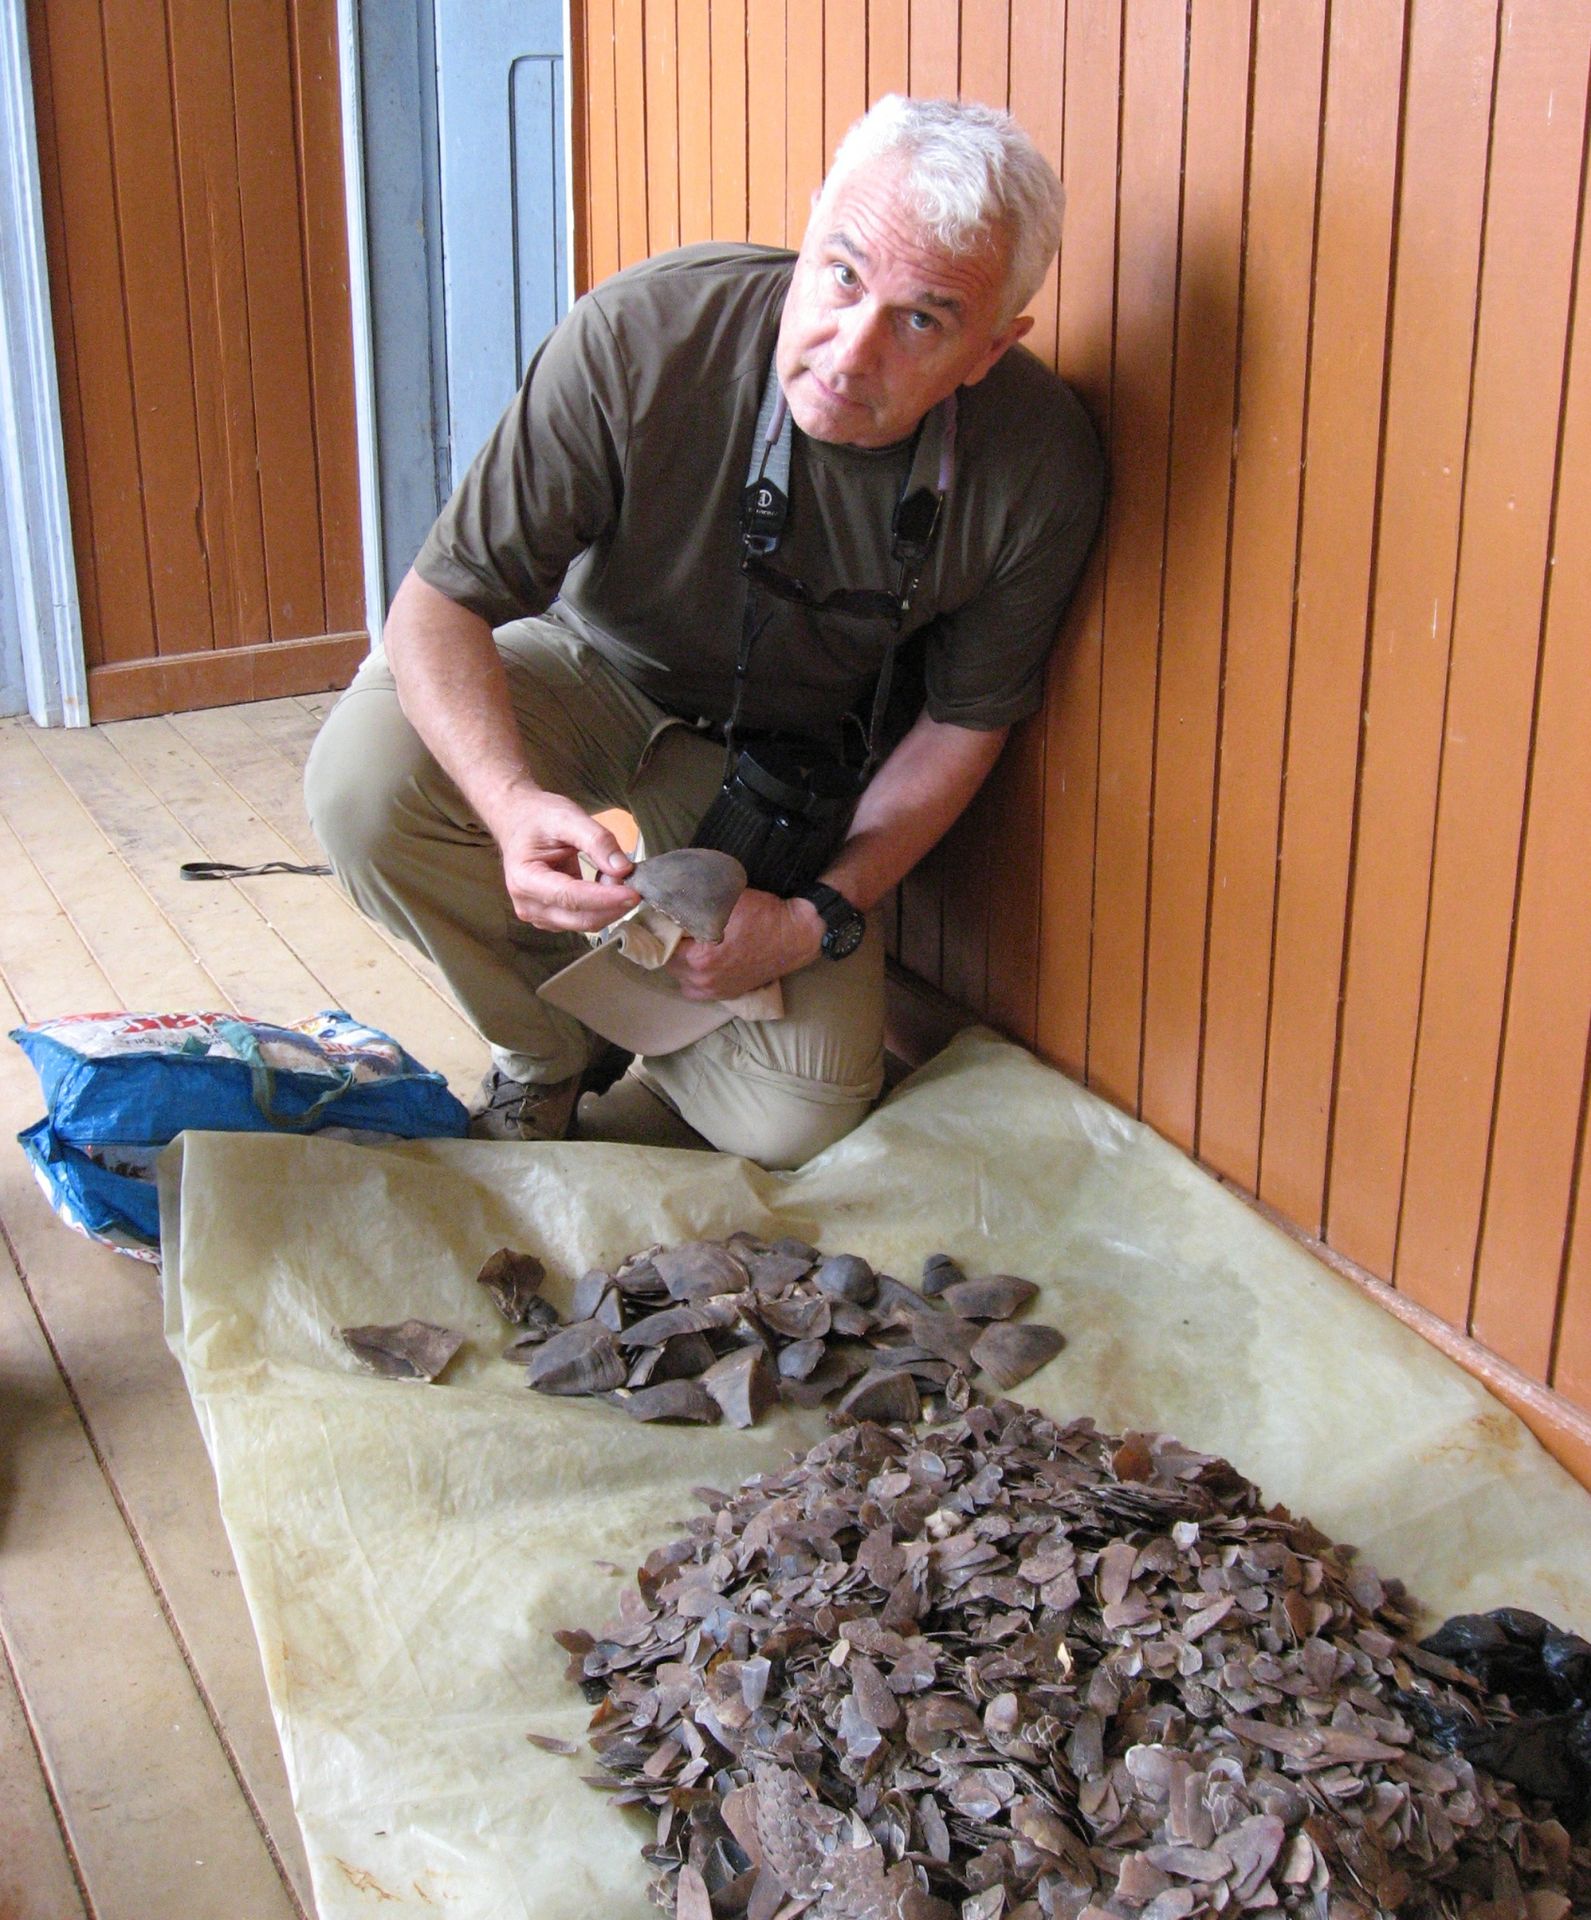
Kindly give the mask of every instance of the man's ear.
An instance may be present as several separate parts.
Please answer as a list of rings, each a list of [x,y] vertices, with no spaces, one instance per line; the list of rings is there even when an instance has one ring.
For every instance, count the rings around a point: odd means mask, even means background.
[[[1014,320],[1005,330],[993,339],[983,358],[961,382],[962,386],[972,386],[981,381],[1004,354],[1030,331],[1035,323],[1033,315],[1023,315]]]

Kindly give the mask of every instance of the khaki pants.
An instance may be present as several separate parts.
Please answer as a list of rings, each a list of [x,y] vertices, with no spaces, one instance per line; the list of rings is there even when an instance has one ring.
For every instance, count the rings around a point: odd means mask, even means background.
[[[330,714],[308,760],[306,794],[312,823],[342,885],[361,909],[431,957],[505,1073],[525,1082],[555,1082],[583,1069],[596,1044],[581,1024],[537,998],[536,987],[586,949],[583,936],[540,932],[514,917],[494,842],[402,715],[390,669],[378,650]],[[857,1125],[877,1095],[883,1075],[883,950],[876,914],[857,953],[838,963],[822,958],[783,981],[787,1017],[777,1022],[733,1021],[685,1049],[641,1063],[640,1075],[715,1146],[778,1168],[798,1165]],[[722,775],[722,746],[661,710],[615,673],[593,650],[552,622],[533,618],[497,632],[517,722],[535,779],[591,811],[616,806],[635,816],[646,853],[687,844]]]

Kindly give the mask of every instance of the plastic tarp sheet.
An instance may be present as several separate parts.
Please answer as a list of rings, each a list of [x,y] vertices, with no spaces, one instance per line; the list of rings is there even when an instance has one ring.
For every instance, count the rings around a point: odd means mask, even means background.
[[[586,1143],[529,1147],[447,1141],[376,1150],[311,1139],[190,1133],[162,1162],[168,1337],[181,1360],[217,1475],[221,1506],[254,1620],[324,1920],[378,1913],[512,1920],[646,1915],[645,1821],[583,1784],[584,1762],[541,1750],[527,1733],[580,1740],[588,1713],[551,1630],[606,1624],[636,1563],[695,1510],[692,1486],[729,1487],[820,1437],[822,1415],[781,1413],[753,1432],[636,1426],[604,1404],[539,1397],[500,1355],[509,1334],[474,1277],[486,1254],[507,1243],[540,1255],[561,1308],[577,1275],[654,1243],[731,1233],[794,1234],[915,1281],[926,1253],[947,1250],[973,1273],[1016,1272],[1043,1287],[1028,1314],[1062,1327],[1069,1344],[1019,1395],[1059,1419],[1087,1413],[1107,1430],[1160,1429],[1231,1459],[1266,1491],[1402,1580],[1438,1614],[1514,1602],[1591,1631],[1591,1499],[1476,1382],[1156,1138],[1016,1048],[973,1031],[911,1078],[853,1135],[792,1174],[771,1174],[731,1157]],[[467,1344],[434,1386],[365,1374],[338,1338],[340,1327],[413,1315],[464,1330]]]

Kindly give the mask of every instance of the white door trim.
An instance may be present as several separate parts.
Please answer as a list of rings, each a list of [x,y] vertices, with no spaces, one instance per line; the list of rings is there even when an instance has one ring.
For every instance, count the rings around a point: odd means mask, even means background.
[[[0,467],[28,710],[37,725],[88,724],[87,688],[72,542],[39,185],[37,142],[23,0],[0,0]]]
[[[359,25],[360,0],[338,0],[338,33],[356,428],[366,621],[372,646],[379,641],[385,617],[384,571],[367,209]]]

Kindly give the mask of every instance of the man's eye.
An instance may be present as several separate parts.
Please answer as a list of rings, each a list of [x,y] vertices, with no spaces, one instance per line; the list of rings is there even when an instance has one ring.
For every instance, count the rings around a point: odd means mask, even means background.
[[[859,284],[854,268],[844,262],[835,262],[832,270],[837,283],[842,289],[851,290]]]
[[[939,330],[939,322],[932,314],[918,310],[910,313],[908,317],[908,326],[912,331],[923,334]]]

